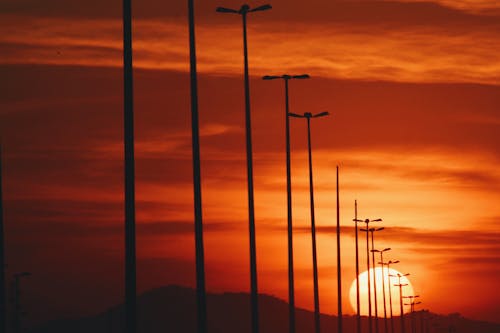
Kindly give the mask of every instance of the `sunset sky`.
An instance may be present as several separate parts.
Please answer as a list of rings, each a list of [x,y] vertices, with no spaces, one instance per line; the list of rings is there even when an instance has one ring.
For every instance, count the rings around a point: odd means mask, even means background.
[[[287,265],[284,94],[282,81],[261,81],[262,75],[311,74],[311,80],[290,81],[291,111],[297,113],[330,111],[330,117],[312,120],[312,134],[321,311],[336,315],[335,166],[340,165],[340,183],[344,312],[354,314],[349,302],[349,288],[355,276],[354,245],[354,199],[358,200],[359,218],[383,218],[385,230],[376,235],[376,248],[393,248],[384,258],[402,261],[392,267],[407,274],[422,302],[421,307],[439,313],[459,312],[469,318],[500,322],[499,288],[500,268],[500,168],[500,1],[494,0],[374,1],[370,0],[248,1],[251,7],[271,3],[273,10],[249,14],[248,25],[251,88],[259,291],[288,299]],[[124,250],[122,37],[121,0],[73,2],[58,0],[4,0],[0,2],[0,131],[2,142],[7,275],[26,270],[34,275],[23,280],[23,302],[32,323],[63,317],[97,313],[123,301]],[[169,284],[195,285],[187,11],[186,1],[133,0],[134,94],[135,101],[138,292]],[[234,0],[196,1],[202,176],[207,288],[213,291],[249,291],[248,236],[241,17],[215,13],[216,6],[239,8],[242,3]],[[296,295],[298,307],[313,309],[306,122],[292,117],[291,123]]]

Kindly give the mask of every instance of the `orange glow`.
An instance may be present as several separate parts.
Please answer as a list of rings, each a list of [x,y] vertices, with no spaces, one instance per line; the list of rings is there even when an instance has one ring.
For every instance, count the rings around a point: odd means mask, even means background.
[[[386,313],[389,313],[390,305],[390,299],[392,299],[392,303],[393,315],[399,315],[400,311],[400,298],[399,287],[394,285],[398,284],[398,277],[390,277],[390,275],[403,275],[399,272],[391,268],[389,271],[385,268],[383,273],[381,268],[377,267],[374,271],[371,267],[370,272],[371,277],[370,281],[372,309],[372,315],[375,316],[375,289],[377,294],[377,310],[378,317],[384,317],[384,287],[385,289],[385,301]],[[368,306],[368,271],[359,274],[360,292],[360,314],[367,317],[369,313]],[[402,296],[416,296],[412,285],[407,277],[401,277],[401,284],[407,284],[402,287]],[[357,296],[356,292],[357,284],[355,279],[351,285],[349,293],[349,298],[353,311],[357,312]],[[409,302],[403,298],[403,308],[404,313],[410,313],[410,307],[404,304]],[[373,277],[377,278],[375,284]],[[389,290],[389,283],[390,285],[390,293]]]

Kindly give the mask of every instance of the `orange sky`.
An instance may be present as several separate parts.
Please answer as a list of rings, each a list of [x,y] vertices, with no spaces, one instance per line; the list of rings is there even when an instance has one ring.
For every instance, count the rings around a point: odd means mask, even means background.
[[[377,237],[376,246],[393,248],[387,258],[402,260],[396,269],[411,273],[411,283],[422,298],[422,306],[439,313],[459,312],[471,318],[497,321],[499,292],[490,288],[500,277],[499,236],[494,224],[500,216],[499,128],[500,86],[500,5],[495,1],[350,1],[310,0],[306,9],[300,1],[276,0],[270,12],[253,14],[249,21],[249,35],[255,174],[259,291],[287,298],[285,161],[284,156],[283,88],[280,82],[263,82],[259,77],[266,74],[309,73],[314,79],[290,83],[291,109],[296,113],[330,111],[332,116],[312,122],[321,306],[323,312],[336,313],[335,204],[334,166],[340,165],[344,300],[345,312],[352,313],[347,294],[354,274],[353,204],[358,199],[360,217],[383,218],[386,229]],[[120,2],[89,1],[77,8],[60,0],[49,1],[41,7],[35,0],[4,1],[0,5],[0,78],[0,127],[5,149],[4,180],[7,256],[10,272],[29,270],[35,275],[25,282],[27,309],[33,321],[97,311],[122,300],[123,244],[122,95]],[[140,291],[171,283],[194,285],[194,258],[186,7],[182,4],[148,0],[135,4],[134,41],[137,178],[138,281]],[[197,8],[202,169],[208,290],[248,290],[248,250],[240,19],[216,14],[212,3],[200,3]],[[299,306],[312,309],[312,282],[305,122],[292,119],[292,164],[297,296]],[[238,7],[239,1],[223,1],[215,5]],[[58,295],[50,305],[44,301],[51,295]]]

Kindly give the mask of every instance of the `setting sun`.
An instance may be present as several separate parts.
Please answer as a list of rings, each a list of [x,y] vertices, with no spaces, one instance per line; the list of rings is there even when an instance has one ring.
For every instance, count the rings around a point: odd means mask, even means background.
[[[399,283],[397,275],[401,275],[401,284],[407,284],[406,286],[402,286],[402,296],[414,296],[414,291],[413,286],[406,276],[394,269],[385,269],[382,273],[382,269],[377,267],[375,271],[376,280],[374,284],[373,278],[374,270],[370,268],[370,278],[372,311],[372,315],[375,315],[375,284],[376,286],[377,308],[377,313],[379,317],[384,317],[384,307],[383,290],[385,287],[386,309],[387,313],[389,313],[392,299],[392,307],[394,316],[399,314],[400,300],[399,287],[395,286]],[[368,315],[368,273],[365,271],[359,275],[360,291],[360,315]],[[356,311],[356,278],[351,285],[349,294],[351,307]],[[408,306],[404,306],[404,312],[409,314],[410,310]],[[389,289],[389,280],[390,282],[390,292]]]

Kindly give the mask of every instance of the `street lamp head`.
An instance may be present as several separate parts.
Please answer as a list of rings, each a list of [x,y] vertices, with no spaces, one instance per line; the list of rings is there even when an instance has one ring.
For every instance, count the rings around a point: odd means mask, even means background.
[[[381,227],[374,229],[374,231],[380,231],[386,229],[384,227]]]
[[[380,218],[376,219],[370,221],[372,222],[380,222],[383,220]]]
[[[250,10],[248,5],[244,4],[240,10],[240,11],[243,10],[243,7],[247,7],[246,11],[249,12],[263,11],[267,10],[272,9],[272,6],[269,4],[263,5]]]
[[[384,252],[391,250],[391,248],[386,248],[381,251]]]
[[[282,78],[282,76],[275,76],[265,75],[267,76],[263,76],[262,79],[265,80],[272,80]]]
[[[249,12],[250,10],[250,6],[247,4],[243,4],[238,12],[240,14],[245,14]]]
[[[391,264],[395,264],[401,262],[398,260],[392,261],[392,260],[388,262]]]
[[[330,115],[329,114],[329,112],[325,111],[326,112],[322,112],[312,116],[312,117],[316,118],[326,116]]]
[[[223,13],[232,13],[239,14],[239,11],[233,9],[222,7],[217,7],[216,10],[216,12]]]
[[[289,116],[299,118],[304,118],[304,116],[302,115],[297,114],[293,113],[289,112],[291,113],[288,113]]]
[[[293,75],[292,78],[295,79],[308,79],[311,77],[307,74],[302,74],[300,75]]]
[[[371,252],[375,252],[373,253],[378,252],[376,253],[380,252],[382,252],[376,249],[372,249],[372,250],[369,251]]]

